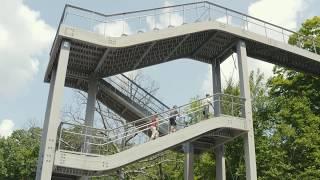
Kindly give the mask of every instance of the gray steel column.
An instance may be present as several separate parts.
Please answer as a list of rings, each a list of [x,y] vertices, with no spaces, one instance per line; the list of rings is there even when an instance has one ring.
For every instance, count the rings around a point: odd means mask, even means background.
[[[97,80],[94,78],[90,78],[88,84],[88,93],[86,109],[85,121],[85,125],[91,127],[93,127],[94,117],[96,100],[97,90]],[[89,152],[90,154],[91,148],[88,144],[86,145],[85,146],[85,152]],[[87,131],[87,134],[90,134],[91,132],[92,131]],[[87,137],[86,140],[86,142],[88,142],[90,141]]]
[[[224,145],[221,145],[219,146],[214,149],[216,158],[216,179],[219,180],[226,180],[226,173],[225,162],[225,158],[224,154],[225,150]]]
[[[250,92],[249,77],[247,63],[247,58],[246,45],[244,41],[239,41],[237,45],[238,66],[239,70],[240,91],[241,97],[245,98],[244,116],[246,119],[246,124],[249,132],[244,135],[244,148],[245,152],[246,174],[246,179],[249,180],[256,180],[257,178],[256,167],[256,158],[255,151],[254,136],[253,121],[252,114],[251,97]]]
[[[194,155],[194,151],[193,144],[189,142],[185,143],[184,146],[185,157],[184,164],[184,180],[193,180],[194,178],[193,167]]]
[[[221,80],[220,63],[217,59],[212,65],[212,78],[213,82],[214,106],[214,116],[217,117],[221,115],[221,104],[219,100],[220,100],[221,86]],[[225,180],[226,178],[225,158],[224,153],[224,145],[222,144],[214,149],[215,154],[216,158],[216,179],[219,180]],[[214,95],[217,94],[219,95]]]
[[[64,40],[61,45],[58,63],[56,69],[54,69],[51,75],[51,79],[46,111],[41,140],[41,145],[39,153],[36,178],[38,180],[44,180],[51,179],[53,167],[55,151],[56,144],[56,140],[58,127],[60,123],[60,109],[62,101],[63,93],[68,62],[70,49],[70,43]]]
[[[95,108],[97,91],[98,91],[97,83],[97,79],[96,79],[93,77],[89,79],[88,86],[88,93],[86,109],[85,120],[85,125],[91,127],[93,127],[94,119]],[[90,141],[89,137],[91,136],[86,136],[84,140],[84,144],[83,149],[85,153],[90,153],[91,151],[91,145],[87,143],[91,142]],[[84,176],[82,177],[80,177],[79,180],[89,180],[90,178],[91,177]],[[92,131],[90,129],[86,129],[86,134],[92,135],[91,134]]]
[[[213,91],[214,109],[214,116],[216,117],[220,116],[221,112],[220,101],[219,94],[221,93],[221,79],[220,66],[220,62],[217,60],[213,62],[212,67],[212,73],[213,87]],[[218,95],[216,95],[217,93]]]

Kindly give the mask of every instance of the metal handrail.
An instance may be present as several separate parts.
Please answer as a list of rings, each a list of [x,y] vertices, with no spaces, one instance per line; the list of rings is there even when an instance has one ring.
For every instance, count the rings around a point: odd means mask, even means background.
[[[143,121],[147,119],[149,120],[152,116],[148,116],[150,117],[140,119],[122,126],[108,130],[79,125],[74,125],[70,123],[66,123],[62,122],[60,126],[60,138],[64,142],[62,134],[71,134],[79,137],[86,140],[82,141],[83,147],[87,147],[93,145],[97,148],[102,147],[106,145],[124,140],[126,141],[128,137],[130,142],[132,138],[135,138],[139,134],[147,134],[150,128],[152,121]],[[159,115],[161,114],[164,116],[158,120],[158,127],[161,127],[161,125],[169,124],[170,117],[175,116],[181,118],[185,118],[189,117],[192,121],[192,114],[203,111],[205,106],[209,106],[207,98],[203,98],[181,106],[177,107],[178,114],[172,115],[168,114],[168,110],[157,114]],[[245,99],[241,97],[223,94],[219,93],[209,97],[212,101],[210,104],[216,104],[216,102],[220,103],[220,106],[227,105],[231,105],[231,110],[230,114],[226,114],[224,115],[241,117],[240,112],[244,107]],[[77,127],[78,132],[73,132],[72,127]],[[170,126],[168,126],[168,131],[162,134],[164,135],[168,134]],[[218,96],[219,98],[213,100],[213,96]],[[229,99],[229,101],[222,99],[224,98]],[[72,128],[65,128],[66,125]],[[184,128],[187,126],[182,126],[180,127]],[[60,148],[60,140],[59,142],[59,150]],[[133,142],[135,144],[129,144],[131,145],[137,144]],[[170,112],[173,110],[171,108]],[[223,115],[225,113],[220,113]],[[100,134],[100,136],[96,135]]]
[[[120,74],[121,76],[128,80],[136,86],[145,93],[149,96],[153,98],[152,99],[156,100],[157,102],[163,106],[168,109],[170,109],[170,108],[158,99],[143,88],[128,77],[123,74]]]
[[[123,21],[126,19],[132,19],[132,17],[124,18],[124,16],[131,15],[138,13],[168,9],[173,8],[183,7],[183,13],[185,13],[185,11],[184,7],[186,6],[190,6],[194,5],[203,4],[204,6],[209,5],[208,9],[211,11],[211,9],[214,10],[214,7],[221,9],[224,11],[227,18],[227,24],[229,24],[228,19],[229,16],[236,17],[235,15],[230,15],[230,13],[233,13],[239,16],[243,16],[243,21],[247,23],[247,27],[248,27],[248,23],[256,24],[256,25],[260,26],[266,30],[270,30],[279,33],[283,36],[283,41],[286,42],[285,36],[289,37],[288,33],[291,34],[296,34],[299,38],[298,37],[298,42],[300,42],[300,37],[310,40],[312,42],[310,51],[313,51],[318,54],[317,49],[317,44],[319,43],[316,39],[302,34],[275,24],[270,23],[261,19],[257,18],[251,16],[222,6],[208,1],[203,1],[199,2],[187,3],[177,5],[167,6],[162,7],[158,8],[153,8],[142,10],[111,14],[108,15],[83,8],[78,7],[68,4],[65,7],[61,18],[59,24],[57,33],[59,31],[60,27],[60,26],[63,22],[65,18],[66,11],[70,8],[88,13],[92,13],[92,14],[100,16],[104,18],[119,17],[118,21]],[[259,22],[260,23],[262,24],[258,24],[248,20],[249,19]],[[272,27],[273,27],[279,29],[279,31],[276,30],[271,28]],[[54,45],[55,43],[57,38],[57,34],[54,40]],[[169,11],[164,13],[173,13]],[[265,35],[268,37],[267,32]],[[200,7],[196,7],[197,10]],[[211,13],[209,11],[209,17]],[[52,48],[50,53],[51,54],[52,52]],[[151,15],[149,16],[155,16],[153,15],[155,14]],[[140,18],[142,17],[138,17],[136,18]],[[115,21],[117,20],[113,20],[111,21]],[[270,27],[266,27],[268,26],[272,26]],[[246,30],[250,31],[249,29]],[[301,48],[300,45],[299,48]]]
[[[162,102],[132,80],[126,76],[122,74],[118,75],[106,78],[108,83],[110,83],[113,87],[117,89],[121,92],[124,92],[130,94],[130,93],[127,88],[122,86],[129,86],[128,82],[132,84],[136,90],[136,94],[137,93],[134,97],[130,97],[125,94],[125,95],[133,101],[139,104],[150,113],[160,112],[170,108]],[[146,98],[150,98],[150,102],[144,102],[142,101]],[[128,81],[129,82],[124,81],[121,77],[122,77]],[[113,80],[114,77],[117,80]]]

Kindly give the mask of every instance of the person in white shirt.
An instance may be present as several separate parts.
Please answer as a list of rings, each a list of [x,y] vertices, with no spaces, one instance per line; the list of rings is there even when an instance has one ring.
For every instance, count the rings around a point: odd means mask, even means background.
[[[150,127],[152,134],[150,138],[152,140],[153,140],[159,137],[158,127],[159,125],[159,121],[157,115],[154,115],[151,120]]]
[[[206,94],[206,99],[204,99],[204,104],[203,109],[204,107],[203,112],[203,119],[208,119],[209,117],[209,107],[210,105],[213,106],[212,103],[212,99],[209,94]]]

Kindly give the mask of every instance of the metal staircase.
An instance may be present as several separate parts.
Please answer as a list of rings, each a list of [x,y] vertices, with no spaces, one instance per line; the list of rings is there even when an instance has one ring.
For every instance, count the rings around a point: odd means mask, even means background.
[[[57,175],[66,174],[77,176],[101,175],[118,168],[169,149],[181,150],[181,144],[192,142],[195,146],[195,153],[216,147],[217,169],[217,179],[223,179],[225,175],[224,151],[223,144],[243,133],[246,165],[246,176],[248,180],[257,179],[253,126],[247,65],[247,57],[253,58],[300,71],[320,75],[320,43],[313,36],[306,36],[287,29],[207,1],[198,2],[108,15],[69,5],[65,6],[54,42],[50,54],[50,59],[45,75],[44,82],[50,82],[49,94],[37,169],[37,180],[49,179],[54,171]],[[237,52],[241,96],[246,98],[244,112],[243,109],[244,99],[220,94],[215,94],[215,103],[219,102],[221,106],[221,113],[215,113],[210,119],[199,121],[188,121],[192,119],[201,119],[201,108],[189,114],[184,108],[179,111],[187,124],[179,126],[180,130],[175,133],[168,134],[168,107],[139,87],[140,97],[130,97],[119,79],[127,79],[121,75],[105,80],[104,78],[134,70],[151,66],[182,58],[188,58],[212,65],[213,70],[213,83],[214,93],[221,92],[220,65],[231,53]],[[129,122],[126,126],[108,131],[85,126],[62,123],[59,130],[59,115],[63,94],[64,86],[88,92],[88,97],[86,116],[88,121],[94,119],[94,107],[96,98]],[[149,115],[159,112],[161,137],[153,141],[148,141],[149,133]],[[187,179],[192,179],[192,147],[188,146],[190,151],[186,152]],[[117,37],[110,34],[110,29],[114,24],[123,26]],[[124,148],[114,151],[112,144],[124,144]],[[294,37],[297,42],[292,45],[287,43],[290,37]],[[151,100],[147,103],[141,100],[141,96]],[[187,105],[188,109],[192,109],[192,103]],[[228,116],[219,116],[222,112]],[[95,84],[98,79],[98,90]]]
[[[117,75],[98,80],[98,87],[97,99],[105,105],[123,118],[129,122],[157,113],[169,110],[169,107],[162,102],[133,81],[129,78],[123,74]],[[66,86],[71,87],[76,83],[79,88],[83,91],[88,92],[88,80],[75,80],[75,79],[66,83]]]
[[[64,173],[79,176],[87,175],[91,176],[102,175],[121,167],[162,152],[168,149],[176,150],[181,148],[181,146],[184,142],[189,141],[196,145],[196,152],[211,150],[216,146],[237,137],[246,131],[244,118],[242,118],[241,110],[245,104],[243,98],[222,94],[214,94],[218,98],[214,101],[226,107],[221,116],[215,118],[212,112],[207,120],[203,115],[203,110],[209,106],[206,99],[198,100],[176,108],[178,112],[177,119],[177,132],[170,133],[169,129],[166,133],[161,135],[158,139],[150,140],[150,128],[152,115],[135,121],[122,126],[109,130],[94,128],[86,126],[67,123],[62,122],[59,130],[59,141],[56,153],[55,165],[56,167],[56,173]],[[156,114],[159,116],[159,126],[165,124],[169,125],[170,110]],[[90,167],[90,162],[94,162],[98,163],[99,160],[102,164],[101,166],[97,164],[96,167]],[[126,159],[128,153],[136,157],[132,159]],[[122,163],[112,166],[112,161]],[[124,145],[122,149],[117,148],[124,143]],[[115,158],[111,160],[107,159]]]

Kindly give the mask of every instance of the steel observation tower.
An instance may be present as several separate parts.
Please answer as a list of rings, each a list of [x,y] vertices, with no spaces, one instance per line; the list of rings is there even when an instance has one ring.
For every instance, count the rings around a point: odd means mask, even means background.
[[[50,54],[50,59],[44,79],[50,85],[37,170],[37,180],[59,179],[87,179],[93,176],[102,176],[135,162],[163,152],[169,149],[185,153],[184,179],[193,180],[193,155],[210,150],[214,151],[216,158],[216,180],[226,180],[224,149],[225,144],[240,136],[244,141],[246,180],[257,180],[254,134],[247,59],[249,57],[301,71],[320,75],[319,43],[312,38],[301,35],[284,28],[207,1],[199,2],[108,15],[69,5],[65,6]],[[191,119],[201,114],[206,105],[204,98],[199,100],[199,107],[194,108],[189,104],[180,105],[177,109],[181,117],[188,121],[187,125],[179,126],[177,132],[169,133],[170,108],[122,73],[172,61],[181,58],[186,58],[206,63],[212,66],[213,91],[211,96],[214,112],[212,116],[196,121]],[[85,120],[85,124],[70,124],[59,120],[64,87],[77,89],[88,93]],[[241,95],[238,97],[221,93],[220,64],[233,53],[237,54]],[[99,101],[126,120],[126,125],[112,129],[100,129],[93,127],[96,101]],[[153,114],[158,114],[160,138],[149,142],[150,119]],[[109,146],[126,142],[125,147],[113,154],[107,154]],[[126,94],[127,81],[137,89],[137,96],[131,97]],[[298,46],[288,45],[288,39],[293,33],[297,35],[299,41]],[[109,30],[115,26],[120,27],[119,37],[113,37]],[[306,49],[301,48],[305,41],[310,42]],[[149,98],[148,104],[140,99]]]

